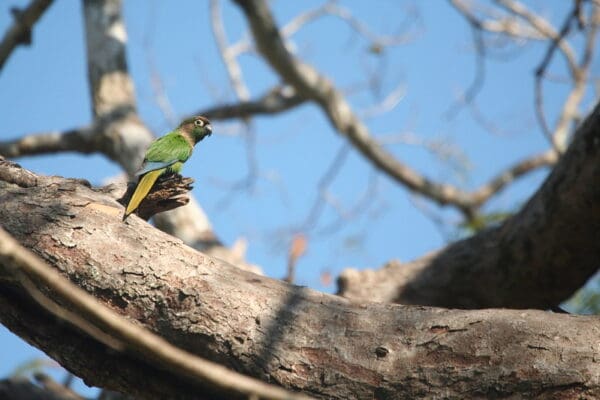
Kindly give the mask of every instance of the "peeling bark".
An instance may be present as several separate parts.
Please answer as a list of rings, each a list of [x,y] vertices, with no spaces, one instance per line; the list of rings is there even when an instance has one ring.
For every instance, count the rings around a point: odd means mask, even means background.
[[[0,222],[5,229],[73,281],[114,310],[149,328],[182,348],[246,374],[321,398],[413,399],[418,397],[461,398],[527,397],[532,398],[594,398],[600,396],[600,318],[562,315],[536,311],[485,310],[467,311],[369,303],[361,304],[249,273],[199,253],[134,216],[122,223],[119,216],[123,208],[106,194],[75,181],[56,177],[32,176],[6,161],[0,164],[0,176],[29,176],[27,180],[0,181]],[[0,320],[4,325],[47,353],[88,383],[149,398],[190,398],[207,397],[180,377],[173,376],[148,360],[144,364],[123,353],[111,352],[76,329],[61,323],[39,308],[5,272],[0,259]]]
[[[160,176],[150,190],[148,194],[142,201],[134,213],[143,219],[147,221],[154,215],[158,213],[168,211],[187,204],[190,198],[186,195],[192,188],[193,178],[185,178],[179,174],[168,174]],[[135,182],[129,182],[127,189],[122,198],[117,201],[124,206],[128,204],[137,186]]]

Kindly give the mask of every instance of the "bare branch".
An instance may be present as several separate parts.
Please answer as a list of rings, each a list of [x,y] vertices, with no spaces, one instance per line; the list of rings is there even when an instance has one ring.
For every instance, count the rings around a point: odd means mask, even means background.
[[[540,64],[536,69],[535,76],[534,86],[535,98],[535,109],[538,120],[542,130],[550,142],[558,152],[563,152],[566,147],[566,142],[569,122],[572,121],[576,110],[583,97],[585,91],[586,79],[583,75],[587,75],[585,69],[578,67],[575,71],[571,70],[571,76],[574,82],[574,87],[566,100],[555,129],[551,130],[545,116],[543,101],[543,80],[545,77],[547,69],[560,42],[566,37],[570,30],[573,23],[577,22],[581,11],[579,1],[575,1],[573,9],[566,19],[558,35],[558,38],[552,40]],[[595,28],[590,29],[594,38],[595,36]],[[592,42],[596,39],[591,38]]]
[[[35,24],[51,4],[53,0],[33,0],[25,9],[21,10],[15,8],[11,10],[13,14],[14,21],[5,34],[0,43],[0,72],[5,63],[15,48],[19,45],[29,45],[31,42],[32,29]]]
[[[295,88],[299,94],[319,104],[337,130],[344,136],[371,162],[390,177],[403,185],[428,197],[441,205],[452,204],[468,215],[472,212],[472,204],[467,193],[453,186],[434,182],[426,178],[398,160],[374,139],[365,125],[353,112],[343,96],[328,79],[321,75],[312,67],[301,62],[289,52],[265,2],[261,0],[235,1],[243,10],[250,24],[259,51],[283,79]]]
[[[243,119],[254,116],[275,114],[287,111],[305,102],[307,100],[301,96],[290,86],[277,86],[266,93],[256,100],[244,101],[237,103],[220,105],[199,111],[194,115],[204,115],[213,120],[239,119]]]
[[[281,35],[284,37],[289,37],[293,35],[308,23],[327,15],[335,17],[346,23],[356,32],[370,42],[373,47],[380,49],[384,47],[396,46],[408,43],[413,38],[406,34],[392,35],[380,35],[372,32],[370,28],[360,20],[353,15],[350,10],[337,4],[335,0],[328,0],[325,4],[300,14],[286,24],[281,27]]]
[[[468,218],[472,217],[482,200],[499,191],[510,181],[540,166],[548,165],[551,161],[549,156],[533,162],[525,162],[514,167],[474,193],[465,192],[453,186],[434,182],[421,175],[395,158],[391,153],[384,149],[376,139],[372,137],[368,129],[353,112],[343,96],[328,79],[321,75],[312,67],[303,63],[289,52],[265,2],[261,0],[237,1],[248,18],[259,51],[282,78],[296,89],[298,94],[319,104],[337,130],[343,135],[371,162],[390,177],[410,189],[442,205],[450,204],[458,208]]]
[[[308,214],[298,229],[299,232],[309,231],[315,227],[324,209],[325,203],[326,205],[325,199],[328,188],[339,173],[345,162],[349,153],[350,148],[347,146],[342,146],[336,153],[326,170],[317,183],[317,195]]]
[[[337,207],[336,210],[338,214],[338,218],[335,220],[330,222],[325,226],[321,227],[317,232],[318,235],[330,235],[340,229],[355,218],[361,213],[371,207],[376,199],[378,187],[378,176],[374,173],[370,174],[366,188],[353,205],[348,208]]]
[[[469,23],[481,30],[493,33],[499,33],[507,35],[516,39],[522,39],[545,40],[547,37],[535,29],[530,26],[530,24],[524,23],[515,18],[508,18],[505,16],[496,16],[483,19],[476,14],[475,7],[471,2],[463,0],[449,0],[451,5],[466,18]]]
[[[406,93],[406,86],[403,84],[399,84],[384,98],[376,104],[375,104],[360,112],[361,117],[367,119],[375,117],[391,111],[396,108],[398,104],[402,101]]]
[[[77,152],[86,154],[98,151],[96,143],[94,139],[94,128],[88,127],[61,132],[54,132],[40,133],[24,136],[15,140],[0,142],[0,155],[9,158],[13,158],[32,155],[48,154],[69,151]]]
[[[153,7],[149,7],[151,21],[148,28],[145,31],[142,42],[146,61],[149,70],[150,80],[154,100],[161,111],[166,122],[171,126],[177,126],[179,123],[179,117],[174,110],[170,100],[158,67],[156,61],[153,44],[153,34],[156,22],[155,19],[155,10]]]
[[[563,105],[553,132],[553,142],[558,149],[562,152],[566,148],[570,124],[578,118],[578,108],[584,96],[586,88],[593,53],[596,49],[595,46],[598,34],[598,29],[600,25],[600,5],[592,7],[590,20],[585,37],[585,46],[583,55],[581,61],[578,65],[578,69],[572,74],[572,78],[574,85]],[[545,67],[543,63],[538,71],[542,76],[545,72]],[[573,19],[577,19],[578,11],[577,6],[573,12]]]
[[[260,173],[256,153],[256,133],[250,120],[245,120],[243,133],[244,147],[246,158],[246,163],[247,167],[246,174],[242,177],[231,183],[227,182],[221,183],[220,186],[226,189],[226,194],[218,201],[216,205],[218,209],[225,210],[234,199],[234,195],[238,192],[243,191],[253,191]]]
[[[225,66],[231,85],[238,99],[242,101],[247,101],[250,97],[250,93],[243,80],[242,71],[234,53],[230,50],[227,37],[223,23],[220,9],[219,0],[210,0],[211,24],[212,29],[219,51],[219,53]]]
[[[541,168],[555,165],[559,158],[557,152],[553,150],[549,150],[541,154],[527,158],[515,164],[499,174],[488,182],[480,187],[472,193],[476,204],[482,205],[491,197],[496,194],[518,178],[534,170]]]
[[[111,134],[104,137],[98,146],[105,149],[112,159],[116,160],[131,177],[138,169],[146,149],[153,139],[153,133],[137,118],[136,103],[133,82],[127,70],[126,53],[127,34],[122,16],[121,0],[103,0],[99,1],[83,1],[83,7],[87,56],[88,77],[91,103],[95,122],[98,123],[98,119],[105,119],[112,127]]]
[[[116,109],[126,107],[135,112],[136,104],[133,82],[128,73],[125,48],[127,40],[127,35],[121,11],[121,0],[103,0],[101,1],[84,1],[83,5],[86,39],[88,75],[94,116],[99,117],[112,112]]]
[[[219,0],[211,0],[210,4],[211,16],[211,25],[220,54],[228,75],[230,83],[236,95],[238,101],[247,102],[250,97],[250,93],[243,80],[241,67],[237,61],[236,56],[228,45],[228,41],[221,15]],[[258,162],[256,156],[256,147],[255,132],[250,118],[247,117],[242,120],[245,127],[244,135],[247,165],[248,167],[246,176],[232,186],[230,193],[242,189],[250,190],[255,186],[256,180],[259,174]],[[220,203],[225,204],[222,200]]]
[[[180,123],[179,119],[174,110],[167,94],[164,84],[157,67],[156,67],[154,59],[149,49],[147,52],[147,62],[149,67],[150,81],[155,100],[165,119],[170,126],[176,126]]]
[[[577,72],[577,63],[575,53],[568,41],[563,37],[554,28],[547,20],[532,12],[520,2],[512,0],[496,0],[496,2],[510,12],[522,18],[530,24],[535,29],[547,38],[556,42],[556,46],[560,49],[564,57],[570,72],[574,77]]]
[[[543,133],[556,151],[561,152],[565,150],[572,122],[578,119],[578,108],[584,98],[591,59],[593,55],[598,26],[598,6],[591,5],[591,15],[586,23],[582,13],[581,1],[574,1],[572,8],[558,32],[548,20],[530,10],[521,2],[513,0],[499,0],[495,1],[503,10],[519,20],[503,19],[495,24],[487,20],[480,19],[475,12],[476,6],[461,0],[450,0],[452,5],[460,12],[475,29],[495,33],[500,33],[510,36],[519,36],[525,39],[546,40],[549,44],[545,54],[536,69],[534,84],[534,107],[536,116]],[[551,127],[547,120],[544,109],[543,81],[546,77],[546,72],[557,50],[564,56],[573,86],[564,103],[555,126]],[[586,30],[584,51],[581,62],[577,62],[577,54],[567,39],[571,27],[576,24],[580,31]],[[539,36],[534,37],[528,34],[516,33],[523,30],[514,27],[524,23],[536,31]]]
[[[458,101],[457,101],[447,110],[445,114],[447,118],[453,118],[462,105],[472,103],[477,95],[481,90],[485,81],[485,64],[486,48],[483,39],[483,33],[477,24],[471,23],[471,28],[475,53],[475,73],[472,81],[470,85]],[[472,22],[469,18],[468,21]]]

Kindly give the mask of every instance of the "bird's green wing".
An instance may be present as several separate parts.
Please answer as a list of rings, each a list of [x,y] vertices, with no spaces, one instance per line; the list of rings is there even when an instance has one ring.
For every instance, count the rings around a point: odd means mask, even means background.
[[[180,134],[178,132],[174,131],[156,140],[151,144],[146,153],[145,160],[155,162],[179,161],[184,162],[190,157],[192,151],[192,147],[188,141]]]
[[[135,175],[142,175],[151,171],[167,167],[177,162],[185,162],[190,156],[192,152],[192,147],[188,141],[180,134],[176,131],[174,131],[154,141],[149,147],[146,153],[142,167]]]

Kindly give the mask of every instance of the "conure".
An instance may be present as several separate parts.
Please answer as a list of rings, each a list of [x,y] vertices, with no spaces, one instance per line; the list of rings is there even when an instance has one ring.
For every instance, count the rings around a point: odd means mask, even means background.
[[[129,201],[124,214],[123,221],[140,206],[140,204],[150,191],[154,184],[161,175],[171,173],[179,173],[184,163],[188,160],[192,153],[193,147],[200,141],[212,133],[212,128],[208,119],[202,116],[197,116],[185,120],[174,130],[164,136],[157,139],[151,143],[146,153],[140,170],[135,174],[139,179],[135,190]]]

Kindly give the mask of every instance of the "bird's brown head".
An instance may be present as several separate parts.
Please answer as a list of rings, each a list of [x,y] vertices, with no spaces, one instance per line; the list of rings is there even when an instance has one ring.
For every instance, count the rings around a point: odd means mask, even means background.
[[[185,120],[180,124],[179,129],[183,133],[194,140],[194,144],[200,141],[206,137],[211,135],[212,129],[210,122],[206,117],[200,116],[194,116],[196,117],[189,118]]]

